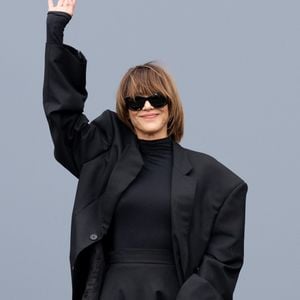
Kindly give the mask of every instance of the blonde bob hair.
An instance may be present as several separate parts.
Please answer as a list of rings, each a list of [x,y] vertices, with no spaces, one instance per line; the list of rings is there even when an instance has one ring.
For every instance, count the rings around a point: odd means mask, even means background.
[[[133,97],[140,95],[151,95],[158,92],[168,99],[168,104],[169,118],[167,126],[167,133],[174,141],[179,142],[183,136],[184,126],[184,117],[183,110],[179,94],[174,81],[170,74],[161,66],[156,61],[152,61],[144,64],[133,67],[128,70],[121,80],[116,96],[116,111],[119,119],[125,123],[130,129],[134,131],[133,126],[129,118],[129,114],[125,104],[125,97]]]

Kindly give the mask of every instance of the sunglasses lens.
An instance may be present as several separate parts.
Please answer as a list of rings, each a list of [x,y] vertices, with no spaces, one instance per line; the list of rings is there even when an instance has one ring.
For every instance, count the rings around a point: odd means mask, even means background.
[[[156,94],[149,97],[145,97],[137,96],[133,99],[129,97],[125,98],[125,100],[127,108],[128,109],[135,111],[141,110],[144,106],[146,100],[148,100],[153,107],[156,108],[160,108],[164,106],[168,103],[166,98],[165,97],[161,95]]]
[[[150,98],[149,99],[149,100],[151,104],[154,108],[160,108],[166,105],[167,103],[167,99],[164,97],[160,95],[155,95]]]
[[[140,110],[143,108],[145,101],[146,100],[142,97],[135,97],[134,99],[130,98],[125,98],[125,100],[127,108],[128,109],[135,111]]]

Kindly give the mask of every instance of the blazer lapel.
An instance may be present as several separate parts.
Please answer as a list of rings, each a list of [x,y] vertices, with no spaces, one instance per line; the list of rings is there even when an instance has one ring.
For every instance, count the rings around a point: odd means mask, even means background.
[[[112,172],[105,191],[105,196],[101,198],[106,199],[101,204],[101,208],[103,215],[104,222],[107,228],[110,226],[111,221],[115,208],[122,193],[135,178],[140,171],[144,163],[143,159],[139,150],[136,143],[128,144],[122,153],[121,156]]]
[[[172,175],[171,198],[172,229],[172,236],[175,259],[177,265],[177,269],[182,271],[182,274],[178,273],[179,280],[183,281],[183,277],[187,274],[189,257],[188,238],[191,218],[193,211],[193,206],[196,189],[196,179],[188,174],[192,171],[192,166],[187,156],[185,149],[175,142],[173,144],[173,168]]]
[[[100,240],[107,232],[110,225],[113,213],[121,194],[135,178],[141,169],[144,163],[138,148],[133,141],[133,143],[127,144],[121,154],[111,174],[104,192],[100,197],[74,216],[71,234],[72,248],[73,250],[70,254],[70,260],[73,267],[77,256],[83,249]]]

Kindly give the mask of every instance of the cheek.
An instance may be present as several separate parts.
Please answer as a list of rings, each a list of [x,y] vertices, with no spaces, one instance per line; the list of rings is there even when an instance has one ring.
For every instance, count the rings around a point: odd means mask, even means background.
[[[130,111],[129,110],[128,117],[129,119],[133,125],[136,124],[136,117],[137,113]]]
[[[164,108],[164,115],[165,121],[168,121],[169,117],[169,112],[167,107],[165,110]]]

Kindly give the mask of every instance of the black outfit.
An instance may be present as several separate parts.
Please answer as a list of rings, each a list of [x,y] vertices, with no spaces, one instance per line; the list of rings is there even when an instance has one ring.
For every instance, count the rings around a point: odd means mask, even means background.
[[[107,264],[105,277],[99,300],[129,300],[133,299],[154,300],[172,300],[176,298],[179,287],[172,250],[170,203],[172,159],[172,141],[170,137],[154,140],[138,140],[140,150],[144,160],[144,166],[135,181],[124,191],[113,216],[112,225],[104,243]],[[64,12],[49,12],[47,20],[47,43],[61,45],[63,41],[63,30],[72,17]]]
[[[83,112],[87,92],[85,88],[86,76],[86,59],[80,51],[62,43],[63,28],[70,18],[62,13],[49,13],[45,59],[45,73],[43,91],[43,104],[54,146],[54,158],[79,179],[72,214],[70,259],[73,293],[72,300],[129,300],[141,299],[152,300],[165,299],[187,300],[231,300],[243,261],[244,249],[245,208],[248,185],[243,179],[210,155],[185,148],[173,140],[164,139],[151,142],[138,140],[135,134],[120,120],[115,112],[107,110],[90,122]]]
[[[140,150],[144,161],[144,165],[137,177],[122,194],[114,213],[111,226],[104,240],[104,244],[107,244],[107,260],[108,264],[101,295],[99,299],[104,300],[142,299],[144,300],[175,299],[178,291],[179,287],[172,250],[170,203],[172,159],[172,144],[171,137],[149,141],[145,140],[138,140]]]

